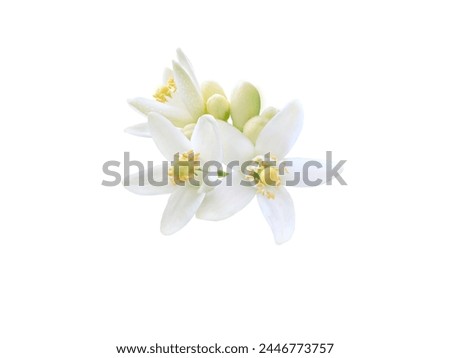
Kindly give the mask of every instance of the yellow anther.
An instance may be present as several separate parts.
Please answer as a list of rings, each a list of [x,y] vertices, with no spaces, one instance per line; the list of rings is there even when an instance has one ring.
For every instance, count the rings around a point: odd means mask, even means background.
[[[167,97],[171,98],[173,93],[176,91],[176,85],[174,80],[171,76],[168,80],[166,85],[159,88],[158,89],[153,96],[156,100],[163,103],[167,102]]]
[[[257,194],[260,194],[264,196],[269,199],[275,199],[275,194],[272,192],[267,190],[267,188],[265,188],[265,186],[260,183],[258,184],[257,185]]]
[[[247,178],[255,181],[256,185],[257,193],[263,195],[269,199],[275,199],[275,193],[271,190],[275,187],[279,187],[281,184],[281,180],[279,174],[279,170],[276,164],[276,157],[272,156],[269,158],[272,163],[266,162],[262,156],[256,156],[253,160],[256,164],[252,167],[248,168],[250,173]]]
[[[173,185],[181,182],[185,182],[192,178],[194,178],[198,171],[200,167],[199,163],[200,153],[196,153],[192,150],[181,154],[179,154],[174,166],[171,166],[168,171],[168,175]],[[176,167],[177,170],[175,170],[175,165]],[[175,174],[177,176],[175,179]]]
[[[173,77],[170,77],[168,80],[167,85],[171,91],[172,90],[174,93],[176,89],[176,85]]]

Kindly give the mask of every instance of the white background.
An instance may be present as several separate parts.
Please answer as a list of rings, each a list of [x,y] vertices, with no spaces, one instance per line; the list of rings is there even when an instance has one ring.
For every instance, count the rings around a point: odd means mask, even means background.
[[[244,344],[256,348],[259,343],[320,342],[336,344],[330,357],[449,357],[449,307],[448,151],[450,81],[449,14],[444,1],[381,1],[375,2],[341,1],[169,1],[3,1],[0,6],[1,67],[0,86],[1,205],[0,288],[0,357],[114,357],[116,345],[181,344]],[[290,189],[296,204],[297,228],[293,240],[277,247],[255,201],[230,220],[218,223],[194,220],[175,236],[165,237],[159,233],[159,222],[167,197],[139,197],[119,187],[101,187],[103,161],[123,159],[123,151],[130,151],[133,159],[147,160],[161,158],[151,140],[129,136],[122,129],[145,119],[128,106],[125,99],[137,96],[149,97],[160,84],[163,67],[168,66],[179,46],[192,60],[199,79],[215,79],[230,92],[239,79],[251,81],[263,92],[265,105],[282,106],[293,98],[301,99],[305,109],[305,127],[292,155],[323,158],[326,150],[332,150],[336,159],[348,159],[344,173],[348,186],[337,185],[306,189]]]

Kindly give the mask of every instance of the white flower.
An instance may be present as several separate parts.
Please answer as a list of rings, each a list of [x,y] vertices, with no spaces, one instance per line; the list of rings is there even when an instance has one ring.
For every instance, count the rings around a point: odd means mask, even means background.
[[[172,69],[167,68],[164,73],[163,78],[163,85],[157,89],[153,96],[153,99],[142,98],[140,97],[128,100],[129,104],[143,114],[147,116],[151,113],[159,113],[168,119],[177,127],[182,128],[197,122],[200,117],[204,114],[209,113],[213,115],[218,119],[228,119],[229,113],[229,103],[225,96],[221,87],[216,82],[206,82],[200,87],[193,70],[191,63],[181,49],[177,49],[177,57],[178,61],[173,61]],[[147,122],[128,127],[125,131],[130,134],[146,137],[153,137]]]
[[[155,186],[150,184],[147,171],[131,175],[125,183],[129,180],[129,185],[125,186],[131,192],[142,195],[154,195],[170,193],[171,194],[161,220],[161,232],[166,235],[175,233],[188,223],[194,215],[204,199],[207,189],[197,176],[196,167],[191,171],[185,166],[181,166],[179,172],[174,171],[174,167],[168,168],[168,172],[163,173],[163,166],[154,166],[151,175],[154,181],[160,181],[165,176],[169,176],[170,180],[163,186]],[[190,142],[181,131],[172,124],[169,120],[157,113],[150,113],[148,125],[156,145],[168,161],[172,161],[178,152],[178,159],[194,157],[199,163],[199,167],[208,161],[222,161],[222,150],[216,120],[210,115],[201,116],[194,130]],[[199,185],[191,184],[189,178],[195,177],[199,180]],[[140,177],[144,178],[143,183],[139,181]]]
[[[163,84],[155,93],[152,99],[140,98],[136,98],[129,100],[129,104],[145,115],[155,112],[164,116],[172,122],[176,127],[182,127],[190,123],[195,123],[201,115],[205,114],[205,106],[195,74],[189,60],[179,48],[177,54],[178,61],[173,61],[173,69],[166,69],[163,76]],[[128,133],[140,136],[151,137],[149,126],[145,123],[141,123],[124,130]]]
[[[256,161],[248,174],[244,175],[237,166],[230,174],[232,185],[228,185],[225,179],[215,190],[208,193],[205,199],[197,212],[197,217],[206,220],[221,220],[229,217],[245,207],[256,194],[261,211],[272,230],[276,242],[280,244],[289,240],[295,230],[295,212],[293,202],[284,184],[291,179],[295,172],[299,172],[307,160],[300,158],[283,159],[298,139],[303,123],[303,111],[301,105],[295,101],[289,104],[269,121],[261,131],[254,144],[236,128],[219,120],[218,125],[223,145],[224,162],[228,164],[232,161],[238,160],[240,165],[247,161]],[[325,165],[320,169],[315,169],[315,173],[310,173],[310,180],[322,179],[326,180]],[[293,161],[293,166],[287,169],[286,175],[281,176],[278,169],[279,162],[288,161]],[[272,160],[276,161],[276,166],[267,166],[262,157],[269,152]],[[257,184],[253,186],[245,186],[241,184],[241,179],[251,179]],[[295,186],[307,186],[303,180]]]

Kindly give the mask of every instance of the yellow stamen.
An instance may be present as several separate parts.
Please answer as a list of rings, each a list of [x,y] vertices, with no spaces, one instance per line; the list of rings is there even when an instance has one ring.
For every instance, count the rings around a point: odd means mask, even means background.
[[[275,199],[275,193],[269,189],[281,186],[281,180],[279,175],[279,171],[278,167],[274,165],[270,165],[262,156],[256,156],[253,160],[257,164],[250,169],[250,173],[247,177],[247,179],[256,181],[257,194],[263,195],[269,199]],[[270,156],[270,161],[276,162],[276,158],[274,156]]]
[[[200,153],[196,153],[192,150],[181,154],[179,154],[174,166],[171,166],[168,171],[168,174],[172,184],[177,184],[181,182],[185,182],[195,177],[196,173],[200,167],[199,162]],[[177,177],[174,176],[177,175]]]
[[[153,96],[156,100],[163,103],[167,102],[167,97],[171,98],[173,93],[177,90],[176,85],[173,77],[170,77],[168,80],[166,85],[159,88],[158,89]]]

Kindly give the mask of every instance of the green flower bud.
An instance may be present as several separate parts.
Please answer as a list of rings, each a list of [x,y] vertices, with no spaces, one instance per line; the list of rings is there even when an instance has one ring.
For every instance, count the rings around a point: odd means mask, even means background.
[[[216,82],[212,81],[206,81],[201,84],[201,93],[205,102],[206,103],[209,98],[215,94],[219,94],[225,97],[225,93],[221,86]]]
[[[191,139],[192,135],[193,132],[196,124],[194,123],[190,123],[192,124],[187,124],[182,130],[183,134],[189,139]]]
[[[268,107],[261,112],[261,116],[268,119],[271,119],[280,111],[274,107]]]
[[[218,94],[214,94],[208,99],[206,104],[207,112],[208,113],[212,115],[217,119],[226,121],[229,117],[230,113],[230,105],[227,99],[222,95]]]
[[[268,123],[269,119],[261,116],[255,116],[246,122],[243,129],[243,133],[255,144],[258,137],[261,131],[267,123]]]
[[[237,128],[242,131],[245,124],[249,119],[255,116],[259,115],[261,104],[260,96],[258,90],[251,84],[247,82],[242,82],[236,87],[231,96],[230,103],[231,116],[233,120],[233,125]]]

